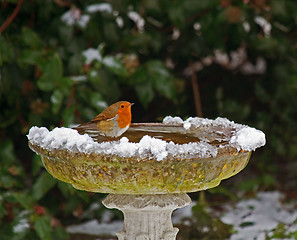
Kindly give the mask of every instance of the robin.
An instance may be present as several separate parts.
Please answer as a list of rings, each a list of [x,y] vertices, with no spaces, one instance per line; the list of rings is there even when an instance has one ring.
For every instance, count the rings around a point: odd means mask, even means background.
[[[81,130],[79,129],[85,128],[89,125],[93,125],[95,124],[100,132],[102,133],[107,137],[118,137],[124,133],[130,126],[131,122],[131,106],[135,103],[131,103],[127,101],[120,101],[113,104],[104,110],[92,120],[88,123],[82,124],[75,128],[73,129]]]

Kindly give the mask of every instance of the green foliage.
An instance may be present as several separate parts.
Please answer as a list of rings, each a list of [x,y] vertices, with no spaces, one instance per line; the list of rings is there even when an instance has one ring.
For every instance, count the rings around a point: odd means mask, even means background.
[[[291,238],[297,239],[297,231],[292,232],[288,231],[287,226],[283,223],[279,223],[275,229],[273,229],[272,233],[267,236],[266,237],[267,240],[274,239],[287,239]]]
[[[34,228],[36,229],[37,235],[41,238],[39,239],[51,240],[53,239],[51,231],[50,220],[48,217],[42,216],[43,217],[38,217],[35,219],[34,220]]]
[[[232,226],[224,223],[218,218],[213,216],[207,211],[205,206],[199,203],[197,203],[192,209],[193,216],[188,219],[183,219],[191,223],[186,226],[179,226],[182,239],[190,239],[194,240],[199,239],[207,240],[216,239],[228,239],[233,231]]]
[[[142,1],[120,0],[105,1],[113,10],[88,12],[88,7],[95,1],[75,1],[68,5],[67,1],[33,1],[24,1],[19,13],[9,26],[0,35],[0,234],[2,239],[68,239],[61,227],[48,225],[54,219],[59,219],[63,225],[81,220],[80,216],[73,218],[73,212],[99,200],[100,196],[90,196],[50,177],[42,167],[41,160],[28,149],[26,135],[30,127],[36,125],[51,128],[89,121],[108,105],[119,100],[126,100],[137,103],[133,107],[133,122],[154,121],[167,115],[196,116],[191,80],[193,73],[189,69],[191,62],[195,67],[195,74],[198,80],[204,116],[210,118],[221,116],[262,129],[267,135],[267,145],[252,160],[264,163],[260,166],[252,162],[248,167],[257,168],[260,176],[239,184],[239,188],[248,191],[277,185],[277,175],[285,176],[277,171],[287,163],[294,161],[297,156],[296,120],[297,108],[297,62],[296,45],[297,5],[292,1],[265,1],[258,4],[253,1],[206,1],[186,0]],[[1,10],[0,23],[4,23],[16,7],[17,1],[9,0],[0,3]],[[269,31],[254,20],[258,17],[265,19],[272,25]],[[130,11],[138,13],[144,21],[144,25],[128,16]],[[83,55],[88,48],[93,48],[96,58],[90,60]],[[233,62],[231,57],[244,50],[244,59]],[[42,206],[46,211],[39,216],[36,212],[36,206]],[[24,226],[17,234],[12,228],[20,223]],[[233,198],[231,193],[221,189],[216,192]],[[226,62],[218,61],[219,52],[225,54]],[[64,20],[66,12],[73,17],[71,23]],[[253,71],[243,71],[245,64],[249,66]],[[88,14],[90,20],[82,22]]]
[[[155,91],[162,95],[171,100],[174,101],[176,100],[176,91],[174,83],[175,80],[171,73],[169,72],[164,63],[160,61],[154,60],[153,61],[149,61],[145,64],[137,69],[137,70],[133,75],[130,81],[132,85],[136,87],[136,92],[141,103],[146,107],[151,102],[155,95]]]
[[[262,191],[263,190],[266,190],[271,188],[277,184],[276,178],[272,175],[268,173],[264,173],[256,177],[250,179],[246,179],[238,184],[238,189],[239,189],[246,192],[253,191],[258,191],[260,187]]]

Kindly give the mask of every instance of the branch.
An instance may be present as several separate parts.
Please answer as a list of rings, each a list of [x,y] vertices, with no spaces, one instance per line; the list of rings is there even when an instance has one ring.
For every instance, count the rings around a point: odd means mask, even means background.
[[[72,104],[75,94],[76,90],[76,86],[75,82],[72,86],[72,89],[66,105],[66,109],[70,108]],[[62,118],[61,120],[59,126],[63,126],[64,125],[64,121]]]
[[[67,103],[66,108],[68,109],[71,105],[73,101],[76,90],[76,85],[75,82],[72,86],[72,89],[69,97]]]
[[[7,18],[3,24],[1,25],[0,30],[0,34],[8,27],[17,15],[20,10],[21,6],[22,6],[23,0],[19,0],[17,5],[15,9],[11,15],[11,16]]]
[[[190,64],[191,74],[191,82],[193,90],[195,106],[196,111],[196,115],[199,117],[202,117],[202,111],[200,95],[199,87],[197,78],[196,73],[194,69],[192,61],[190,61],[189,66]]]

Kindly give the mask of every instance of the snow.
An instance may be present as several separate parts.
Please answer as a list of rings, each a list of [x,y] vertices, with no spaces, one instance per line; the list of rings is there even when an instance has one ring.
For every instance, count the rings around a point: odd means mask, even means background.
[[[86,8],[87,12],[91,13],[98,12],[103,12],[112,13],[112,6],[108,3],[97,3],[99,4],[94,4],[90,5]]]
[[[196,201],[192,201],[188,206],[181,208],[178,209],[173,212],[172,217],[172,223],[175,225],[179,224],[183,224],[188,225],[188,223],[187,219],[192,218],[193,218],[192,212],[192,208],[198,203]]]
[[[216,147],[209,144],[205,142],[201,141],[201,142],[194,143],[180,144],[175,144],[172,142],[168,143],[168,149],[173,156],[177,156],[179,155],[185,157],[185,156],[192,157],[199,157],[203,158],[212,157],[216,157],[217,153],[218,152]]]
[[[115,221],[111,223],[100,223],[96,220],[91,220],[80,225],[76,225],[68,226],[66,229],[68,233],[72,233],[72,234],[76,233],[94,235],[110,235],[115,236],[118,231],[122,230],[123,221]]]
[[[170,116],[166,116],[163,120],[163,124],[183,124],[184,128],[186,129],[190,129],[191,126],[193,126],[197,128],[203,126],[209,125],[216,126],[223,126],[224,128],[240,126],[240,124],[236,124],[232,121],[228,120],[227,118],[223,118],[219,117],[217,119],[213,120],[205,118],[195,117],[190,117],[184,121],[179,117],[175,116],[175,117]]]
[[[13,226],[13,231],[15,234],[24,232],[26,230],[30,228],[29,222],[28,219],[23,218],[25,219],[20,219],[18,223],[17,224]]]
[[[256,16],[254,19],[254,20],[263,30],[265,36],[270,36],[272,27],[271,25],[264,17],[260,16]]]
[[[224,206],[228,209],[226,213],[221,219],[224,223],[233,225],[236,232],[231,236],[230,240],[245,239],[265,240],[265,234],[272,235],[272,231],[276,228],[279,223],[283,223],[287,226],[290,226],[286,229],[292,232],[297,230],[297,223],[295,222],[297,218],[297,210],[293,210],[290,206],[281,204],[281,200],[283,196],[280,192],[259,192],[256,198],[241,201],[236,204],[235,208],[228,206]],[[248,225],[244,225],[244,223],[249,223]]]
[[[86,59],[86,64],[89,64],[95,60],[101,61],[102,59],[102,57],[98,50],[94,48],[90,48],[82,52],[83,55]]]
[[[157,157],[157,161],[159,161],[167,157],[168,153],[166,149],[167,142],[162,140],[153,138],[147,135],[146,135],[140,140],[139,145],[140,145],[139,149],[139,153],[141,154],[145,154],[145,155],[150,152]]]
[[[30,229],[30,223],[29,225],[28,215],[30,215],[30,211],[26,210],[24,210],[19,213],[18,218],[16,223],[13,227],[13,233],[18,234],[22,233]]]
[[[193,26],[194,30],[199,31],[200,31],[202,27],[200,23],[198,22],[196,22],[196,24],[195,22]]]
[[[122,17],[118,16],[117,18],[116,16],[116,22],[118,26],[118,27],[122,28],[124,25],[124,21]]]
[[[179,117],[176,117],[168,116],[164,118],[163,121],[164,124],[183,124],[183,120]]]
[[[163,119],[163,124],[183,124],[184,130],[190,130],[193,126],[193,128],[214,127],[219,127],[223,129],[235,129],[233,135],[229,140],[229,144],[234,147],[239,151],[241,150],[248,151],[254,151],[255,149],[265,145],[266,143],[265,134],[261,131],[251,127],[244,125],[235,123],[231,121],[226,118],[219,117],[214,120],[208,119],[207,118],[191,117],[184,121],[179,117],[174,117],[168,116]]]
[[[75,76],[71,76],[70,78],[75,82],[83,82],[87,81],[87,76],[85,75],[79,75]]]
[[[76,130],[64,127],[60,128],[56,128],[50,131],[44,127],[41,128],[34,126],[30,130],[27,136],[31,143],[36,144],[48,150],[59,149],[65,149],[76,153],[77,151],[89,154],[94,153],[110,155],[117,155],[123,157],[131,157],[136,156],[142,158],[153,158],[160,161],[169,156],[176,156],[179,154],[188,157],[205,157],[216,156],[217,152],[216,148],[205,142],[182,144],[176,144],[172,142],[167,143],[166,141],[145,135],[138,143],[129,142],[128,138],[123,137],[118,141],[97,143],[93,141],[93,140],[88,134],[80,135]]]
[[[103,62],[105,66],[112,68],[118,67],[119,65],[119,64],[115,59],[115,58],[111,56],[107,56],[103,58]]]
[[[129,11],[131,12],[127,12],[129,13],[127,14],[130,19],[135,22],[136,25],[138,30],[141,32],[143,32],[145,24],[145,22],[143,18],[136,12],[134,11]]]
[[[259,130],[249,127],[245,127],[241,129],[235,134],[235,135],[231,137],[230,143],[235,145],[238,150],[243,149],[241,150],[249,151],[253,150],[261,146],[264,146],[266,142],[265,138],[265,134]]]
[[[69,26],[73,26],[75,24],[79,25],[80,27],[85,28],[87,25],[90,19],[90,16],[85,14],[81,14],[81,10],[77,8],[74,8],[66,12],[61,16],[61,20],[67,25]]]
[[[163,140],[146,135],[138,143],[130,142],[128,138],[124,137],[117,141],[97,143],[87,134],[81,135],[76,130],[69,128],[55,128],[51,131],[44,127],[32,127],[27,136],[30,142],[48,150],[59,149],[65,149],[72,152],[82,152],[88,154],[94,153],[108,155],[116,155],[122,157],[137,157],[142,159],[146,158],[153,159],[160,161],[167,158],[174,157],[193,158],[198,157],[203,158],[216,157],[219,148],[226,147],[234,147],[238,150],[250,151],[265,145],[265,134],[259,130],[246,126],[232,122],[225,118],[218,118],[215,120],[200,118],[188,118],[185,122],[177,117],[167,117],[163,120],[165,124],[183,124],[185,131],[195,127],[216,127],[220,126],[220,129],[228,128],[235,129],[230,138],[229,136],[229,144],[217,147],[203,140],[182,144],[177,144],[171,141],[167,142]]]
[[[265,59],[261,57],[258,57],[256,60],[255,64],[254,64],[249,61],[245,61],[241,66],[240,71],[244,74],[248,75],[253,74],[264,74],[266,72],[266,68],[267,64]]]
[[[244,21],[243,24],[242,24],[245,31],[245,32],[249,33],[251,28],[249,23],[246,21]]]
[[[184,121],[184,128],[188,129],[192,126],[197,127],[195,128],[210,126],[220,126],[224,128],[235,128],[241,126],[240,124],[237,124],[232,121],[231,121],[226,118],[219,117],[214,120],[209,119],[205,118],[195,117],[190,117]]]

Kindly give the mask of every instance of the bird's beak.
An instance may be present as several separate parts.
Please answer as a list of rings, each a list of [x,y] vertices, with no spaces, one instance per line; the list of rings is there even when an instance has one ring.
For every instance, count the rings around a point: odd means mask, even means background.
[[[134,106],[134,103],[130,103],[129,107],[130,105],[130,108],[133,104]]]

